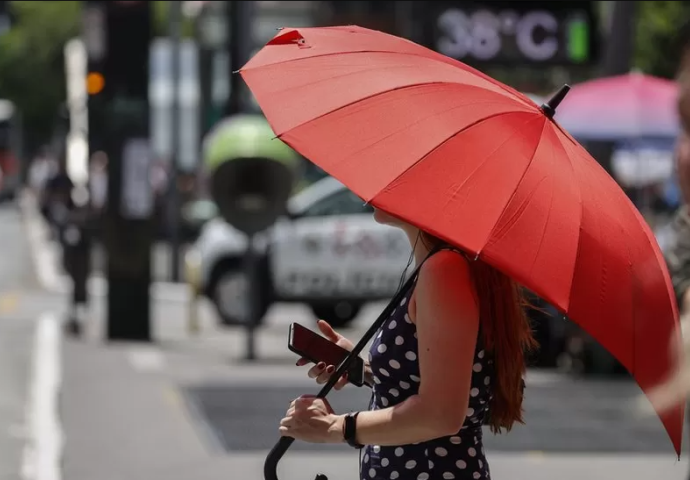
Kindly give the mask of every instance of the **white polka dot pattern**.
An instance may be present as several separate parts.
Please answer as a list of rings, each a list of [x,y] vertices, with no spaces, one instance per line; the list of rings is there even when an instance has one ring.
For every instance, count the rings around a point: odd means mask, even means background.
[[[440,438],[430,441],[398,446],[366,446],[363,451],[360,480],[436,480],[442,478],[446,480],[488,480],[489,468],[485,459],[480,436],[477,432],[486,415],[490,400],[493,371],[490,355],[480,347],[475,352],[466,418],[461,431],[455,435]],[[376,410],[391,407],[418,393],[421,383],[416,326],[412,322],[407,309],[409,294],[401,301],[400,306],[384,324],[372,344],[368,356],[374,381],[371,409]]]
[[[437,447],[435,450],[436,455],[441,456],[439,457],[444,457],[448,455],[448,451],[446,449],[441,447]]]

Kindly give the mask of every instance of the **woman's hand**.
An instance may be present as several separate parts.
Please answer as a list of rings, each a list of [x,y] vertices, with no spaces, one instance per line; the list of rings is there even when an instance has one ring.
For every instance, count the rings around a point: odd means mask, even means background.
[[[325,320],[319,320],[318,325],[319,329],[327,339],[348,351],[354,350],[354,344],[349,340],[335,331]],[[308,370],[308,377],[316,379],[317,384],[324,384],[330,379],[331,375],[335,372],[336,366],[332,365],[327,365],[322,361]],[[338,390],[342,389],[348,382],[347,374],[344,374],[333,387]],[[373,381],[368,363],[369,362],[365,362],[365,382],[370,385]],[[310,363],[307,359],[301,358],[297,363],[298,367]]]
[[[285,417],[281,420],[279,429],[281,436],[288,436],[300,440],[312,443],[343,443],[343,417],[335,414],[327,400],[309,395],[305,395],[294,400],[288,409]]]

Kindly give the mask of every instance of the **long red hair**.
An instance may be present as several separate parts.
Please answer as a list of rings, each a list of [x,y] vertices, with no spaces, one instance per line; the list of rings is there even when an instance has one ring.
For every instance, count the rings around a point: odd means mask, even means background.
[[[493,386],[493,397],[489,406],[489,423],[492,433],[501,433],[503,429],[510,431],[515,422],[523,423],[523,376],[526,370],[527,354],[538,347],[526,311],[528,304],[523,288],[506,275],[481,260],[469,260],[471,275],[478,295],[483,347],[493,357],[495,369],[495,380]],[[423,232],[422,240],[427,248],[434,248],[444,242]]]

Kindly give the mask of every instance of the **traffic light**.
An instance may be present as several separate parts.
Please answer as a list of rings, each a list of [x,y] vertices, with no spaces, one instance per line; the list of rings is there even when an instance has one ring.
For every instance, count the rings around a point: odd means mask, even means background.
[[[96,95],[102,92],[104,88],[105,84],[105,79],[103,75],[99,72],[88,72],[86,80],[86,87],[88,95]]]
[[[103,74],[107,82],[112,88],[106,87],[107,93],[110,97],[125,96],[131,98],[147,98],[148,88],[148,66],[149,48],[152,38],[152,27],[151,2],[136,1],[130,2],[107,1],[105,6],[106,10],[107,50],[107,56],[104,65]]]

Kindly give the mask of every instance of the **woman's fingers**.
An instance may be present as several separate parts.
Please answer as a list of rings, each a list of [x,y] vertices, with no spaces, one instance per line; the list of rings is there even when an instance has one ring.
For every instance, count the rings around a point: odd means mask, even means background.
[[[327,382],[335,371],[335,367],[333,365],[329,365],[317,378],[316,380],[318,384],[323,384]]]
[[[318,320],[317,324],[321,332],[331,341],[335,343],[340,339],[340,335],[333,329],[329,323],[323,320]]]
[[[344,374],[338,381],[335,385],[334,388],[337,390],[339,390],[343,388],[348,382],[347,374]]]
[[[326,366],[324,362],[319,362],[318,364],[314,366],[309,369],[308,374],[309,378],[316,378],[323,373],[324,369],[325,371]]]
[[[316,379],[317,384],[325,384],[331,377],[335,372],[336,367],[332,365],[326,366],[324,362],[320,362],[320,363],[316,365],[309,369],[308,374],[309,378]],[[345,373],[338,381],[334,387],[337,391],[341,389],[348,383],[347,375]]]
[[[296,363],[296,366],[303,366],[308,364],[311,363],[310,361],[304,358],[300,358]]]

